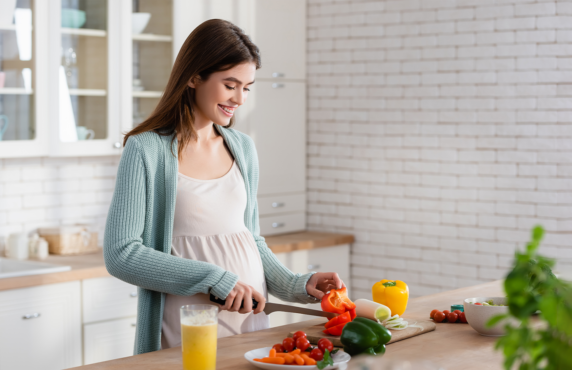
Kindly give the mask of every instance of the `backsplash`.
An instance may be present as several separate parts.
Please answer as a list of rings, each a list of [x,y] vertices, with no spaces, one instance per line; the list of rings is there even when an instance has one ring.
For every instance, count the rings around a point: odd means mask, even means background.
[[[0,249],[4,247],[6,237],[13,232],[25,231],[29,232],[39,227],[75,224],[77,223],[93,225],[93,229],[98,232],[99,242],[102,245],[105,222],[115,183],[115,179],[120,156],[108,156],[104,157],[38,158],[0,159],[0,231]]]
[[[371,298],[370,286],[382,278],[403,280],[409,284],[414,297],[502,278],[510,265],[514,250],[528,241],[530,227],[540,222],[548,231],[540,253],[560,258],[561,263],[572,261],[572,3],[562,1],[490,0],[440,0],[342,1],[310,0],[308,12],[308,208],[308,227],[315,230],[355,233],[351,264],[353,297]]]

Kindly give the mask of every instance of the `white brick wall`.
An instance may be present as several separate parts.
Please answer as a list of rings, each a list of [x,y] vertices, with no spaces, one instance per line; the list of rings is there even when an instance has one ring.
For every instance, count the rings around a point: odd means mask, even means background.
[[[380,278],[404,279],[409,283],[413,297],[501,278],[510,266],[513,251],[527,241],[529,228],[540,222],[549,231],[541,251],[560,260],[572,258],[572,4],[562,1],[506,0],[501,1],[465,0],[423,0],[369,1],[309,0],[308,23],[308,72],[309,87],[308,118],[308,220],[310,229],[355,233],[356,239],[352,253],[353,297],[370,297],[370,286]]]
[[[92,225],[93,229],[98,232],[100,245],[102,244],[105,221],[114,188],[119,156],[100,157],[0,159],[0,251],[4,248],[5,239],[10,233],[24,231],[29,232],[39,227],[45,227],[80,223]]]

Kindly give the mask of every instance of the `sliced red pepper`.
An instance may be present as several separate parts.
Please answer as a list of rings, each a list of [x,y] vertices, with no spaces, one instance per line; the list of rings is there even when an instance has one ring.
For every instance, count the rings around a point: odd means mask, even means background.
[[[352,321],[351,319],[350,312],[346,312],[344,313],[331,319],[325,324],[325,328],[327,329],[334,326]]]
[[[326,334],[334,336],[340,336],[342,333],[344,327],[347,323],[340,324],[329,328],[324,330],[323,332]]]
[[[341,314],[345,312],[350,310],[355,309],[356,305],[348,298],[347,294],[347,290],[344,286],[344,288],[337,290],[332,290],[328,293],[323,296],[321,303],[321,307],[323,311]]]
[[[355,319],[357,315],[356,312],[355,308],[353,309],[352,309],[348,311],[350,315],[351,320],[349,321],[353,321],[353,319]]]

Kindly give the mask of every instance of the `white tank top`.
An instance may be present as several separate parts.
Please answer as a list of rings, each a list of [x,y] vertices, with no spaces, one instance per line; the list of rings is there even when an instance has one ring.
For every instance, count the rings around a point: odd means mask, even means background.
[[[171,254],[179,257],[212,263],[238,275],[240,281],[250,285],[267,298],[267,290],[262,263],[254,238],[243,222],[247,201],[244,180],[235,161],[228,173],[219,179],[205,180],[194,179],[179,173],[178,178]],[[162,327],[161,349],[181,346],[180,321],[180,307],[189,304],[213,304],[207,295],[202,293],[191,296],[166,295]],[[223,337],[269,328],[269,317],[263,312],[256,314],[240,314],[236,312],[220,311],[218,317],[218,337]]]

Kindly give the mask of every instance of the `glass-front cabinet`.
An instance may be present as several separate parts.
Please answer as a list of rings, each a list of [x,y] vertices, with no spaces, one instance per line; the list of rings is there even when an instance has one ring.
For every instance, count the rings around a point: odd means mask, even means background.
[[[165,88],[173,62],[173,0],[0,0],[0,158],[32,156],[72,156],[120,154],[124,133],[144,120],[155,108]]]

